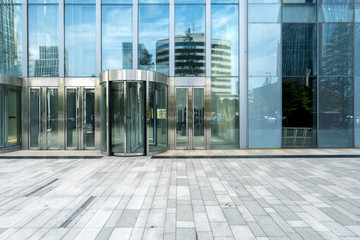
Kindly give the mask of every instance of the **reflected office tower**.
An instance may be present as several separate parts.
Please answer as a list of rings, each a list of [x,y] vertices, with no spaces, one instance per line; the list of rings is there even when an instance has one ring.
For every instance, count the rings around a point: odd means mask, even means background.
[[[10,4],[6,4],[8,5],[3,5],[0,9],[0,57],[0,73],[8,73],[16,75],[20,72],[20,61],[21,56],[19,56],[18,49],[18,45],[19,43],[17,37],[18,36],[17,31],[17,24],[15,16],[15,6]]]
[[[132,67],[132,42],[123,42],[122,45],[122,52],[123,50],[122,57],[123,69],[131,69]]]
[[[58,46],[40,46],[39,49],[39,59],[35,59],[35,72],[34,76],[37,77],[55,77],[59,76],[59,53]]]
[[[199,76],[204,75],[206,66],[205,63],[206,60],[205,55],[205,39],[203,33],[191,33],[188,35],[180,35],[175,37],[175,76]],[[212,39],[211,43],[212,63],[212,74],[218,76],[231,76],[232,69],[231,68],[232,64],[231,59],[231,41],[226,40]],[[165,65],[165,66],[169,64],[169,39],[158,40],[156,44],[156,63],[158,66]],[[219,77],[212,81],[212,91],[221,94],[231,94],[231,78],[223,78]]]

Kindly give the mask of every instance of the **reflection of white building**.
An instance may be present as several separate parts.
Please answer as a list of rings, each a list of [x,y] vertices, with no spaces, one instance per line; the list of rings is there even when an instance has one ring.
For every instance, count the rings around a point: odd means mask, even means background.
[[[175,37],[175,74],[178,75],[204,75],[206,66],[205,61],[206,61],[205,54],[205,38],[203,34],[197,33],[191,33],[189,36],[181,35]],[[212,76],[231,76],[232,69],[231,68],[232,64],[231,59],[231,41],[227,40],[212,39],[211,46],[211,60]],[[169,65],[169,39],[158,40],[156,44],[156,65]],[[212,92],[220,94],[231,94],[231,78],[228,77],[224,78],[219,77],[212,80]],[[188,39],[190,35],[191,40]]]

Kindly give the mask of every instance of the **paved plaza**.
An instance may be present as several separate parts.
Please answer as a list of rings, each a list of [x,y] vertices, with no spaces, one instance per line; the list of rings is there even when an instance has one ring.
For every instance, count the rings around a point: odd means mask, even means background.
[[[360,158],[254,158],[152,159],[148,157],[105,157],[98,159],[19,159],[0,159],[0,239],[136,239],[218,240],[247,239],[360,239]]]

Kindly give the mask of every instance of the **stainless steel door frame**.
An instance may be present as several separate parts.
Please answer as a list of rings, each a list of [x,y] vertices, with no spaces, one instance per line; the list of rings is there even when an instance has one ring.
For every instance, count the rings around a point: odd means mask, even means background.
[[[204,143],[203,147],[194,147],[194,139],[193,141],[194,135],[194,89],[203,89],[204,93],[204,98],[203,100],[205,105],[205,87],[175,87],[175,111],[176,111],[176,96],[177,98],[176,90],[179,89],[187,89],[186,104],[187,113],[186,116],[186,126],[188,138],[188,143],[187,147],[179,147],[177,146],[176,135],[176,126],[175,129],[175,149],[181,150],[201,149],[205,149],[206,147],[206,140],[207,142],[205,127],[204,130]],[[175,121],[177,124],[177,113],[175,112]],[[205,118],[204,121],[205,123]]]

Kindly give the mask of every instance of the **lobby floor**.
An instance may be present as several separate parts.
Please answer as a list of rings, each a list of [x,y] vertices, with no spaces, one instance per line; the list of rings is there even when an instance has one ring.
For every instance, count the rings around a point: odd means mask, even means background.
[[[91,158],[76,159],[62,158],[51,158],[28,159],[18,158],[0,159],[0,239],[118,239],[180,240],[285,239],[360,239],[360,158],[206,158],[198,159],[186,158],[152,159],[148,157],[104,157],[99,159]]]

